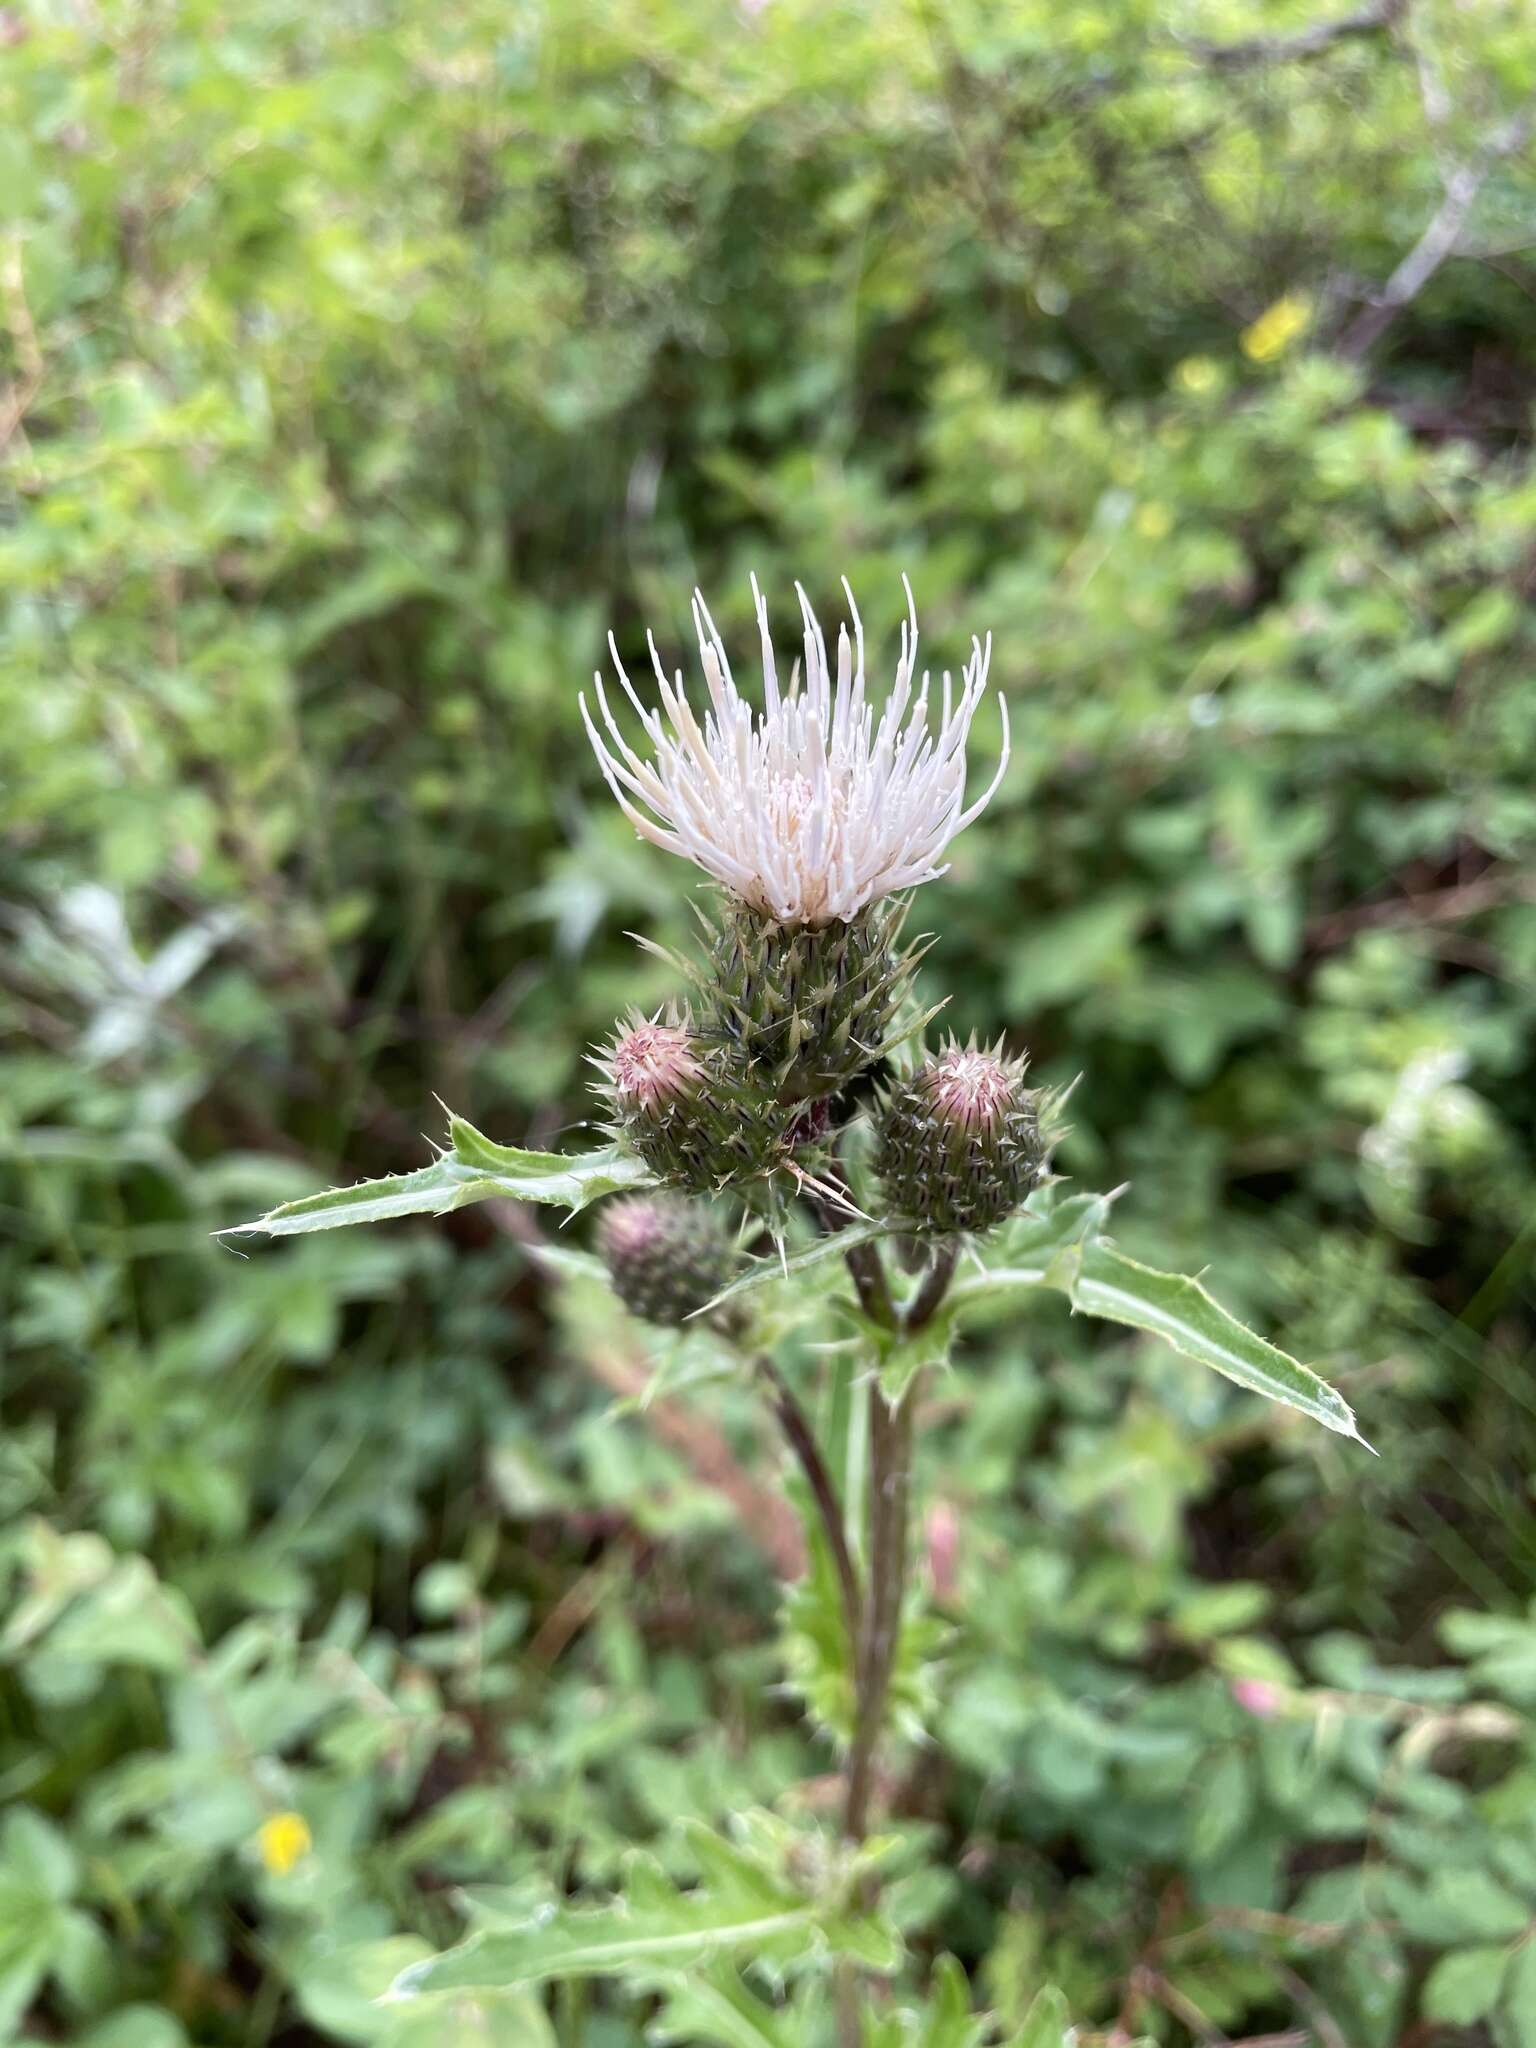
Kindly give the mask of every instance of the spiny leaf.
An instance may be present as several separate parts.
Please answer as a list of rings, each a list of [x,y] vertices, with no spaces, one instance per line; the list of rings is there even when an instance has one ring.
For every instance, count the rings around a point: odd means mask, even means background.
[[[804,2027],[793,2022],[790,2015],[775,2011],[744,1984],[737,1970],[728,1964],[694,1972],[664,1985],[662,2009],[649,2030],[657,2039],[719,2044],[719,2048],[792,2048],[804,2038]]]
[[[1243,1326],[1194,1279],[1150,1269],[1117,1250],[1103,1236],[1113,1196],[1081,1194],[1057,1200],[1048,1192],[1032,1201],[1001,1236],[995,1264],[957,1280],[925,1336],[936,1347],[959,1321],[1008,1303],[1011,1296],[1043,1284],[1065,1293],[1078,1311],[1158,1335],[1178,1352],[1218,1371],[1247,1389],[1295,1408],[1334,1431],[1363,1443],[1350,1407],[1335,1390],[1306,1367]]]
[[[686,1892],[675,1887],[655,1860],[640,1854],[631,1861],[627,1896],[599,1906],[550,1908],[514,1922],[485,1929],[444,1953],[408,1967],[386,1995],[396,2001],[449,1989],[521,1988],[556,1979],[614,1976],[653,1978],[692,1972],[739,1952],[756,1961],[802,1962],[820,1953],[844,1953],[879,1971],[891,1971],[900,1960],[900,1942],[882,1922],[845,1904],[841,1896],[811,1897],[763,1858],[698,1826],[686,1830],[703,1877],[698,1887]]]
[[[1209,1366],[1249,1390],[1295,1408],[1334,1431],[1362,1443],[1352,1410],[1337,1391],[1300,1363],[1243,1326],[1194,1279],[1150,1269],[1098,1239],[1083,1244],[1057,1280],[1078,1310],[1157,1335],[1180,1353]]]
[[[385,1177],[283,1203],[255,1221],[232,1227],[221,1236],[256,1232],[283,1236],[420,1214],[438,1215],[487,1199],[510,1199],[560,1205],[574,1212],[613,1192],[650,1185],[652,1177],[642,1162],[612,1146],[574,1157],[496,1145],[460,1117],[450,1116],[450,1147],[429,1165],[410,1173]]]
[[[949,1365],[955,1332],[955,1318],[939,1314],[914,1333],[889,1332],[861,1317],[860,1325],[876,1356],[876,1368],[886,1400],[894,1407],[903,1400],[916,1377],[930,1367],[941,1368]]]

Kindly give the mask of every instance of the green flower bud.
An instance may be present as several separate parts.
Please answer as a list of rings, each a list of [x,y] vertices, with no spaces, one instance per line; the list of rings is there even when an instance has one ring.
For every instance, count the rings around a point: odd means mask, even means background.
[[[608,1203],[600,1218],[597,1242],[617,1295],[631,1313],[653,1324],[678,1327],[713,1298],[729,1278],[735,1260],[727,1237],[705,1205],[675,1196],[640,1194]]]
[[[906,903],[886,898],[848,922],[785,925],[738,901],[729,901],[717,926],[711,928],[709,966],[694,977],[706,1004],[700,1037],[721,1049],[752,1087],[789,1104],[833,1095],[888,1051],[893,1024],[910,987],[920,947],[897,950]]]
[[[791,1142],[793,1110],[742,1085],[719,1048],[704,1041],[686,1020],[673,1015],[664,1021],[631,1016],[595,1063],[605,1077],[598,1090],[612,1104],[614,1134],[630,1146],[661,1181],[699,1193],[711,1193],[729,1185],[763,1178],[785,1162]]]
[[[875,1166],[892,1213],[918,1236],[981,1234],[1012,1214],[1047,1173],[1047,1146],[1040,1131],[1040,1093],[1023,1086],[1027,1062],[954,1042],[887,1093],[881,1113]]]

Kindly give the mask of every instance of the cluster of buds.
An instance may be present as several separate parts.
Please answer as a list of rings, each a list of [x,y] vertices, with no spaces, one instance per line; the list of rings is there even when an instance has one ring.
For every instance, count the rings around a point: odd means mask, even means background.
[[[688,1006],[626,1020],[597,1060],[613,1130],[665,1187],[701,1197],[730,1189],[752,1202],[797,1186],[814,1188],[847,1091],[926,1021],[915,1012],[911,983],[923,947],[901,941],[910,890],[943,873],[943,851],[988,802],[1007,762],[1006,710],[1002,756],[990,787],[967,804],[965,742],[985,688],[990,649],[976,640],[959,685],[917,676],[917,628],[910,595],[895,680],[879,712],[866,696],[862,626],[848,591],[852,632],[839,630],[835,663],[802,591],[803,658],[781,689],[762,598],[753,582],[763,666],[763,709],[755,712],[736,688],[724,646],[700,597],[693,609],[709,703],[696,716],[680,673],[669,678],[650,643],[662,712],[644,706],[613,650],[618,679],[649,744],[643,754],[626,741],[598,676],[595,714],[582,702],[587,731],[614,796],[644,838],[696,862],[725,892],[700,962],[683,968],[693,986]],[[984,1231],[1013,1211],[1045,1173],[1036,1095],[1023,1086],[1023,1063],[952,1044],[909,1079],[891,1087],[881,1105],[876,1167],[891,1216],[917,1239]],[[719,1261],[684,1211],[654,1204],[616,1222],[604,1248],[620,1294],[653,1318],[688,1291],[695,1270]],[[680,1270],[675,1294],[636,1276],[671,1259]]]

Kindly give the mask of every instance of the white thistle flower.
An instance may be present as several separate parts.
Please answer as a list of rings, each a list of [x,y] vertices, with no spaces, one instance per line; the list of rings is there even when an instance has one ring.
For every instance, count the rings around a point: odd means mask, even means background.
[[[1005,702],[1001,758],[987,791],[967,807],[965,749],[972,720],[985,690],[992,643],[975,640],[957,692],[944,672],[936,732],[930,728],[930,678],[926,671],[914,690],[918,634],[910,583],[896,674],[878,718],[866,695],[862,627],[851,589],[844,583],[854,634],[839,628],[835,684],[822,632],[802,588],[796,584],[804,625],[804,670],[796,661],[786,693],[779,690],[764,601],[754,576],[751,582],[761,640],[765,707],[758,713],[737,690],[723,644],[699,592],[692,611],[710,702],[700,726],[679,671],[669,683],[651,635],[648,640],[665,717],[641,705],[609,636],[617,676],[651,744],[653,759],[644,761],[626,742],[609,708],[601,673],[594,678],[604,737],[581,698],[582,717],[605,778],[622,809],[644,838],[693,862],[759,912],[788,925],[850,921],[880,897],[939,877],[944,848],[982,812],[998,786],[1010,753]]]

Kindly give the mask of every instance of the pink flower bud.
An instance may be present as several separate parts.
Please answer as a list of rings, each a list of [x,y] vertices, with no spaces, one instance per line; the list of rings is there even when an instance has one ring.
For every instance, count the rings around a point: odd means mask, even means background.
[[[1231,1694],[1236,1703],[1255,1718],[1268,1720],[1280,1713],[1285,1703],[1285,1694],[1281,1688],[1271,1682],[1255,1678],[1239,1678],[1230,1682]]]
[[[985,1051],[952,1046],[934,1061],[926,1073],[926,1086],[935,1111],[948,1120],[969,1130],[990,1131],[996,1127],[1021,1091],[1021,1078],[1018,1068]]]
[[[614,1089],[621,1106],[646,1110],[660,1107],[686,1093],[701,1077],[702,1070],[690,1046],[689,1033],[683,1027],[643,1021],[631,1026],[617,1039],[610,1054]]]
[[[990,1051],[952,1041],[913,1074],[893,1085],[883,1104],[875,1166],[892,1213],[917,1236],[979,1235],[1016,1211],[1046,1175],[1051,1136],[1041,1131],[1041,1113],[1051,1101],[1024,1086],[1025,1060],[1004,1056],[1001,1043]]]
[[[926,1539],[928,1572],[935,1600],[944,1601],[954,1597],[958,1576],[960,1520],[952,1503],[942,1500],[933,1503],[927,1518]]]

